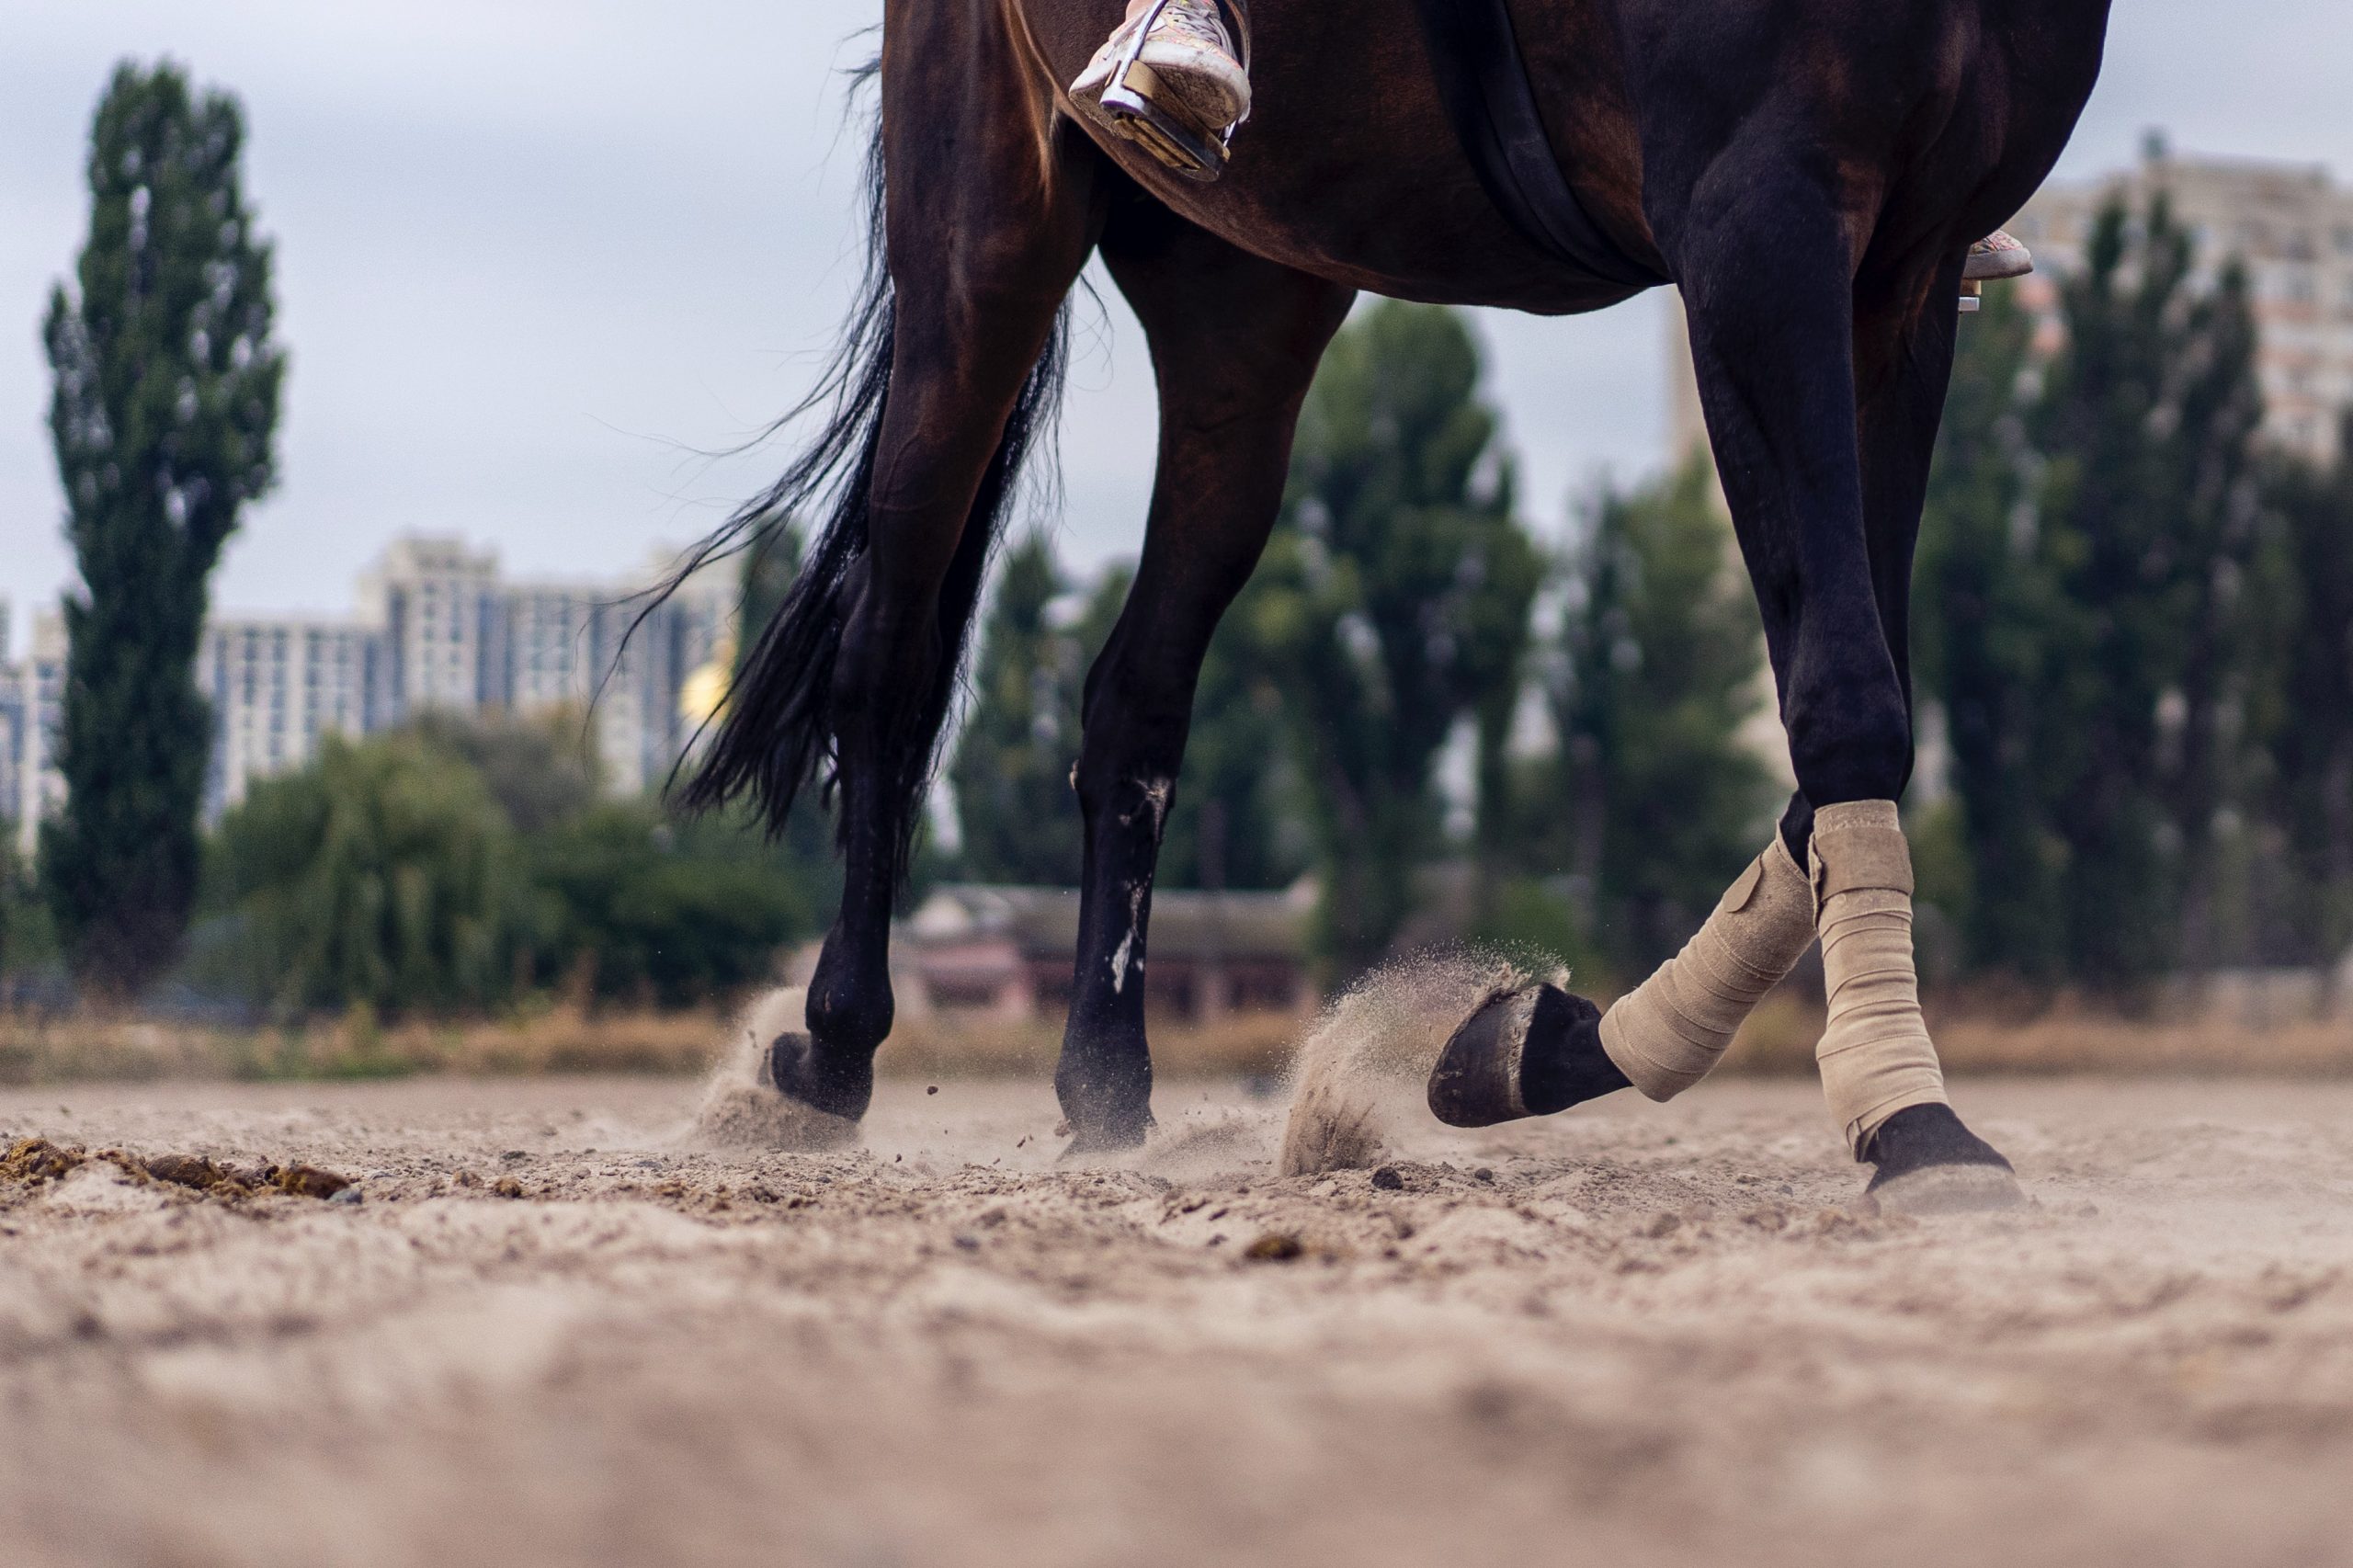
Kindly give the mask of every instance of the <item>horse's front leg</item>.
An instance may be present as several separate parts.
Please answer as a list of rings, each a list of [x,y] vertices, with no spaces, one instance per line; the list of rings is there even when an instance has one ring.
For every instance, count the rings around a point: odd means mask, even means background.
[[[1816,1057],[1832,1114],[1855,1158],[1877,1165],[1870,1192],[1888,1207],[1976,1207],[2018,1200],[2007,1164],[1955,1117],[1918,1001],[1912,940],[1912,867],[1896,805],[1914,762],[1907,640],[1910,565],[1953,347],[1953,306],[1965,234],[1943,260],[1855,283],[1852,210],[1810,169],[1767,155],[1721,159],[1688,194],[1674,245],[1690,315],[1696,368],[1717,462],[1763,612],[1801,798],[1783,820],[1783,846],[1810,877],[1829,1009]]]
[[[1188,734],[1196,678],[1216,623],[1254,567],[1279,509],[1297,412],[1325,344],[1345,315],[1352,291],[1247,256],[1158,208],[1137,205],[1116,213],[1101,245],[1115,278],[1138,312],[1151,343],[1161,398],[1160,452],[1142,556],[1125,607],[1086,683],[1084,743],[1075,775],[1086,831],[1074,994],[1054,1083],[1078,1153],[1139,1144],[1149,1128],[1152,1072],[1143,1017],[1153,877]]]

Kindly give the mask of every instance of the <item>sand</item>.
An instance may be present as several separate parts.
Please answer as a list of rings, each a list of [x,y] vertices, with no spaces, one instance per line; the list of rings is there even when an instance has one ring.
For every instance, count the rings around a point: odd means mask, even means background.
[[[1045,1085],[885,1082],[859,1151],[795,1155],[694,1147],[696,1085],[582,1078],[328,1085],[143,1085],[0,1091],[0,1133],[122,1155],[0,1177],[0,1559],[14,1565],[904,1564],[1976,1563],[2353,1562],[2353,1084],[1964,1080],[1961,1107],[2018,1158],[2034,1209],[1930,1221],[1854,1217],[1858,1187],[1813,1089],[1797,1082],[1712,1083],[1664,1108],[1622,1094],[1545,1123],[1463,1134],[1392,1108],[1382,1165],[1288,1178],[1276,1174],[1285,1108],[1229,1085],[1163,1084],[1161,1140],[1129,1167],[1059,1168]],[[249,1173],[301,1163],[356,1177],[359,1201],[180,1185],[131,1173],[165,1153]]]

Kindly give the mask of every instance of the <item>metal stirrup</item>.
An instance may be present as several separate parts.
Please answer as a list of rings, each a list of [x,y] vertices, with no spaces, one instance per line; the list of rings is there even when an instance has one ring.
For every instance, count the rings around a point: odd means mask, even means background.
[[[1154,0],[1113,68],[1100,102],[1107,112],[1123,121],[1137,141],[1159,161],[1184,177],[1206,182],[1219,177],[1229,157],[1231,141],[1239,120],[1206,136],[1157,106],[1149,97],[1130,85],[1131,73],[1141,72],[1147,85],[1154,74],[1140,60],[1154,26],[1172,0]],[[1251,59],[1245,15],[1236,0],[1216,0],[1237,40],[1241,64],[1246,75]]]

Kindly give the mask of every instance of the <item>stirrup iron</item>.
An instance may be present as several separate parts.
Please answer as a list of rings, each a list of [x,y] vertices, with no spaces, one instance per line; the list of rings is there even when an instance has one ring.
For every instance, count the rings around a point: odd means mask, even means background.
[[[1147,94],[1155,84],[1154,72],[1140,60],[1154,26],[1172,0],[1154,0],[1115,65],[1099,103],[1115,128],[1137,142],[1161,163],[1183,177],[1205,183],[1214,181],[1222,173],[1230,155],[1230,143],[1239,121],[1207,134],[1160,108]],[[1250,52],[1246,30],[1237,6],[1229,0],[1218,0],[1235,40],[1244,72],[1249,69]]]

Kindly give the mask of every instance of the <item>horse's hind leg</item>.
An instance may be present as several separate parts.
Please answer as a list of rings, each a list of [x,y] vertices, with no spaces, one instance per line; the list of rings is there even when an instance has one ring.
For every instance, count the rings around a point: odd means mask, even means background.
[[[1055,1083],[1078,1152],[1140,1143],[1150,1122],[1151,1070],[1143,1017],[1148,920],[1155,861],[1188,730],[1196,678],[1216,622],[1254,568],[1279,506],[1296,415],[1324,347],[1345,315],[1353,291],[1246,255],[1154,205],[1136,200],[1115,210],[1101,244],[1106,261],[1149,335],[1162,406],[1158,464],[1142,556],[1124,608],[1086,683],[1083,749],[1075,776],[1087,834],[1074,994]]]
[[[1872,1187],[1884,1203],[2014,1201],[2007,1165],[1954,1119],[1918,1003],[1911,942],[1911,866],[1895,804],[1913,766],[1906,635],[1909,565],[1951,352],[1950,323],[1922,324],[1929,309],[1950,310],[1961,248],[1943,266],[1913,269],[1888,302],[1870,301],[1859,335],[1853,241],[1836,199],[1810,174],[1767,153],[1711,164],[1695,189],[1672,194],[1680,229],[1669,235],[1690,313],[1696,368],[1718,464],[1762,609],[1802,802],[1784,819],[1784,840],[1812,877],[1830,1010],[1818,1057],[1830,1108],[1856,1157],[1881,1166]]]
[[[886,946],[907,847],[992,540],[1012,478],[1007,422],[1050,342],[1057,312],[1087,253],[1097,153],[1066,124],[1040,132],[1040,117],[1010,44],[983,21],[982,7],[893,6],[883,93],[887,256],[895,299],[891,372],[868,481],[865,551],[843,585],[841,635],[829,699],[845,877],[839,913],[824,941],[807,999],[808,1040],[779,1040],[772,1066],[779,1088],[824,1110],[861,1117],[871,1093],[871,1057],[893,1022]]]

